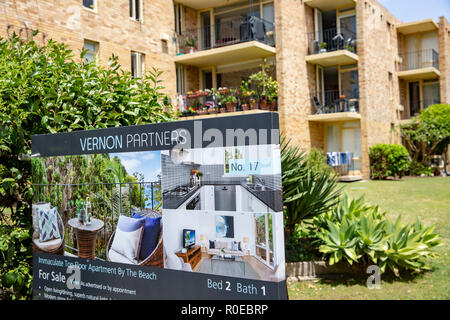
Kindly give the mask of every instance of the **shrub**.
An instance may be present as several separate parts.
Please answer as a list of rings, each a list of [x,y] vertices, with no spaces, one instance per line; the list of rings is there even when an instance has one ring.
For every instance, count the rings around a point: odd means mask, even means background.
[[[405,147],[401,145],[389,144],[378,144],[371,147],[369,152],[371,175],[371,179],[385,179],[389,177],[397,177],[401,178],[405,173],[408,169],[409,163],[409,155]]]
[[[281,155],[282,177],[285,224],[285,235],[286,241],[290,241],[291,236],[295,238],[295,231],[297,226],[303,221],[307,219],[311,219],[329,210],[336,205],[339,199],[341,189],[337,188],[337,180],[335,176],[322,172],[318,172],[308,166],[305,155],[298,147],[292,146],[286,138],[282,138],[281,145]]]
[[[343,203],[331,212],[315,219],[314,223],[320,226],[318,233],[318,240],[319,249],[329,260],[330,266],[343,260],[350,264],[357,263],[361,265],[363,273],[369,264],[376,264],[380,267],[380,271],[384,272],[388,269],[394,272],[395,276],[400,276],[400,271],[407,271],[419,272],[430,269],[426,262],[426,258],[434,256],[432,249],[440,244],[439,234],[434,233],[434,227],[424,227],[418,220],[413,224],[402,225],[400,217],[394,222],[389,219],[376,207],[364,205],[362,198],[350,201],[345,197]]]
[[[434,168],[423,165],[421,162],[415,161],[411,161],[410,165],[409,166],[409,175],[412,176],[419,176],[423,175],[428,176],[433,176],[434,172]]]
[[[308,167],[309,167],[313,170],[319,173],[322,172],[328,175],[334,175],[334,173],[331,167],[327,163],[327,159],[325,155],[320,150],[315,148],[311,148],[308,154],[306,159]]]
[[[2,223],[0,230],[0,286],[4,288],[3,292],[15,292],[6,298],[29,298],[31,294],[31,210],[30,205],[32,197],[31,165],[29,161],[20,161],[20,154],[31,154],[31,135],[86,129],[100,128],[168,121],[173,119],[174,115],[167,96],[161,92],[163,88],[159,79],[161,72],[157,70],[149,71],[142,79],[132,79],[130,72],[121,70],[117,57],[112,57],[107,68],[99,67],[94,64],[77,63],[67,46],[50,40],[46,45],[39,45],[32,40],[26,42],[14,34],[8,39],[0,39],[0,124],[0,216]],[[85,53],[81,53],[81,61]]]

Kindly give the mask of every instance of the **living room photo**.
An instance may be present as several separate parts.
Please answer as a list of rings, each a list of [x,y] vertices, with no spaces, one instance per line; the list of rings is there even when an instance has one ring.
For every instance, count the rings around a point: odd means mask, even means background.
[[[281,281],[285,276],[285,272],[283,217],[282,212],[266,212],[256,213],[252,212],[208,211],[164,210],[163,217],[163,240],[166,257],[165,261],[165,268],[185,271],[269,281]]]

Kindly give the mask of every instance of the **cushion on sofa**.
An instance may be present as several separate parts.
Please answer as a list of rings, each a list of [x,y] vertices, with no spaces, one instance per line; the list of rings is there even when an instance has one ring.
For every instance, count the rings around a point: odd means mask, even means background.
[[[59,238],[57,239],[53,239],[48,241],[40,242],[39,243],[39,239],[33,239],[33,243],[37,246],[44,251],[49,251],[54,250],[60,247],[62,240],[63,239]]]
[[[133,263],[137,264],[139,256],[141,243],[145,221],[145,219],[137,219],[128,217],[121,215],[119,218],[113,241],[111,249],[122,255]]]
[[[213,241],[209,240],[209,248],[211,249],[215,249],[215,241]]]
[[[43,209],[47,210],[51,209],[51,207],[50,203],[42,203],[44,202],[40,203],[32,204],[32,215],[33,235],[33,239],[35,239],[39,238],[39,226],[38,213],[37,209]]]
[[[167,255],[166,260],[166,266],[168,269],[177,270],[182,270],[183,266],[183,262],[182,258],[180,261],[180,257],[176,256],[173,252],[169,252]]]
[[[115,250],[111,249],[110,249],[108,253],[109,260],[113,262],[131,264],[136,264],[121,254],[117,253]]]
[[[231,250],[235,251],[239,251],[239,243],[234,241],[232,242],[232,246]]]
[[[56,208],[50,209],[46,209],[38,208],[37,211],[38,215],[39,231],[39,242],[43,242],[54,239],[57,239],[61,237],[59,230],[58,221],[58,214]]]
[[[159,236],[161,229],[161,217],[143,217],[137,213],[133,213],[132,218],[139,219],[144,219],[145,221],[144,228],[139,256],[140,259],[143,260],[150,256],[153,251],[157,245]]]

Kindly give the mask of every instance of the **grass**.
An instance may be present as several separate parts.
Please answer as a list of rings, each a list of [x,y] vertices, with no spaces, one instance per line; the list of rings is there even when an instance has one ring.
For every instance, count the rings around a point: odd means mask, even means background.
[[[288,285],[289,299],[296,299],[423,299],[450,299],[449,289],[450,281],[450,179],[443,177],[437,178],[405,178],[400,181],[367,181],[345,184],[341,184],[351,199],[363,196],[367,202],[378,205],[385,211],[390,218],[395,219],[401,214],[403,222],[414,222],[417,217],[425,225],[434,225],[442,238],[442,245],[436,249],[438,257],[429,260],[433,270],[416,276],[404,276],[400,279],[396,279],[390,276],[382,275],[381,289],[368,289],[366,285],[367,278],[354,279],[350,278],[326,278],[317,280],[313,282],[300,282]]]

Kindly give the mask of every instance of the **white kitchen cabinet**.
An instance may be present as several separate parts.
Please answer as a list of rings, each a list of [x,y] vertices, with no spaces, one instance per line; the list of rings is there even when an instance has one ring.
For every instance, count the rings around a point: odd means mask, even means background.
[[[214,186],[212,185],[206,185],[208,186],[203,186],[201,189],[201,210],[215,210],[214,191]]]
[[[239,187],[240,192],[240,197],[241,199],[239,200],[241,208],[242,211],[257,212],[267,212],[268,210],[268,206],[266,205],[250,192],[244,188],[243,187]],[[238,201],[239,196],[237,195],[236,197]]]

